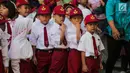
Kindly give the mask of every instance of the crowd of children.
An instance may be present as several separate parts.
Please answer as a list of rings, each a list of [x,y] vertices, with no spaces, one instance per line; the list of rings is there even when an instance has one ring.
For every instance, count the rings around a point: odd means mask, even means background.
[[[88,0],[73,0],[63,5],[60,0],[44,0],[42,3],[42,0],[34,0],[32,3],[40,1],[39,2],[40,5],[34,6],[30,5],[30,1],[26,0],[18,0],[14,1],[10,0],[0,0],[0,73],[99,73],[99,69],[103,69],[101,53],[105,48],[103,45],[102,41],[97,33],[97,32],[101,32],[100,26],[99,28],[98,26],[98,22],[102,21],[100,20],[105,20],[106,18],[103,13],[99,14],[100,15],[94,14],[92,13],[97,11],[94,9],[101,6],[104,6],[104,2],[101,0]],[[98,2],[98,6],[97,6],[93,3]]]

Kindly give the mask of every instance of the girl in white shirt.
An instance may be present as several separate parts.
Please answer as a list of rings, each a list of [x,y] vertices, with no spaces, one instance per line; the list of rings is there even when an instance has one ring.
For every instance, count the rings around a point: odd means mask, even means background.
[[[16,11],[14,10],[16,10],[15,7],[14,3],[12,1],[8,0],[9,1],[3,0],[0,4],[0,14],[3,15],[6,20],[10,20],[6,22],[5,23],[5,31],[3,31],[7,33],[11,36],[7,39],[8,44],[7,44],[3,47],[2,48],[3,52],[2,56],[3,54],[3,60],[5,73],[9,72],[8,71],[9,66],[9,62],[8,51],[11,39],[12,31],[12,25],[14,21],[11,20],[14,18],[15,14]]]
[[[7,38],[8,40],[10,36],[5,30],[5,24],[7,21],[7,19],[6,21],[2,15],[0,15],[0,73],[8,73],[8,62],[9,64],[8,59],[7,53],[8,51],[7,45],[8,47],[8,43]],[[3,65],[4,63],[4,67]]]
[[[27,36],[31,28],[33,21],[32,19],[26,18],[26,17],[29,13],[30,7],[29,9],[29,4],[27,0],[16,0],[16,4],[19,16],[18,14],[18,16],[15,20],[15,23],[12,25],[14,25],[12,31],[12,36],[11,45],[9,51],[9,56],[11,59],[11,63],[12,69],[14,73],[33,73],[31,66],[31,61],[30,61],[33,55],[33,51],[30,43],[27,39]]]

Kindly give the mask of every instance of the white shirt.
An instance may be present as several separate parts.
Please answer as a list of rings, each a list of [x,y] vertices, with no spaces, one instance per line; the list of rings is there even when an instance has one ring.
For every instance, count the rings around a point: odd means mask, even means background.
[[[88,4],[90,4],[92,8],[92,9],[96,9],[96,8],[101,6],[101,4],[100,0],[88,0]]]
[[[24,16],[19,15],[17,19],[15,21],[14,28],[13,26],[12,32],[12,36],[11,45],[9,51],[9,57],[12,59],[22,59],[31,58],[33,55],[33,51],[30,43],[27,39],[27,36],[32,26],[33,20],[28,18],[22,17]]]
[[[50,32],[51,41],[52,42],[50,42],[53,47],[58,48],[68,48],[62,44],[60,46],[60,36],[61,30],[60,25],[55,22],[54,23],[50,30],[51,34]]]
[[[83,17],[84,20],[86,16],[91,14],[92,13],[88,8],[84,7],[80,4],[79,3],[78,8],[82,11]]]
[[[71,20],[70,22],[69,18],[65,17],[65,18],[64,22],[67,27],[69,24],[71,24]]]
[[[48,47],[47,48],[44,44],[44,27],[46,27],[47,31],[48,38],[49,44],[50,44],[50,40],[49,33],[52,33],[50,31],[52,24],[48,23],[47,25],[42,24],[39,19],[36,19],[36,20],[33,24],[31,31],[31,33],[29,37],[32,45],[36,46],[37,49],[50,49],[54,48],[50,45]]]
[[[76,36],[77,36],[76,32],[76,28],[74,24],[73,25],[72,23],[68,25],[66,29],[66,34],[65,34],[67,42],[67,46],[71,48],[72,49],[77,49],[78,47],[78,42]]]
[[[98,49],[98,53],[100,56],[101,51],[105,49],[103,44],[99,36],[95,33],[93,35],[90,33],[86,31],[86,32],[81,38],[78,46],[78,50],[81,51],[85,52],[86,57],[89,56],[95,56],[94,53],[93,41],[92,36],[94,36],[96,41],[96,44]]]

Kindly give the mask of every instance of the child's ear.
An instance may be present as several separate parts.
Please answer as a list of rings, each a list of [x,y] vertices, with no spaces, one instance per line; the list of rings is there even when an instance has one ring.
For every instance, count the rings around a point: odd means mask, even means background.
[[[55,19],[56,15],[54,15],[52,16],[55,21]]]
[[[20,7],[19,8],[18,6],[17,11],[20,12]]]

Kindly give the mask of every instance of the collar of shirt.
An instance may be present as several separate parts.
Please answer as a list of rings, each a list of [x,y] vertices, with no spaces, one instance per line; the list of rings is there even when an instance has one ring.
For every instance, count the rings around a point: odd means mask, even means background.
[[[18,15],[18,18],[26,18],[24,16],[20,15]]]
[[[58,23],[54,22],[54,24],[56,28],[60,28],[60,25]]]
[[[84,7],[80,4],[79,3],[78,8],[82,10],[83,9],[85,9],[85,7]]]
[[[41,23],[41,21],[40,20],[36,18],[36,20],[35,21],[38,26],[47,27],[49,26],[49,22],[45,25]]]
[[[96,36],[95,32],[94,34],[92,34],[89,32],[87,30],[85,34],[91,38],[93,37],[91,36]]]

